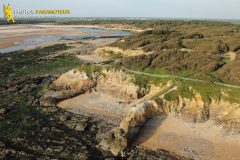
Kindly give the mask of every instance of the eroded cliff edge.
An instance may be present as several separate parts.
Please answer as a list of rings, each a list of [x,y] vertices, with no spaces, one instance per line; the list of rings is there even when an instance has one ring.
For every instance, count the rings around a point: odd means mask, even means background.
[[[110,129],[108,134],[104,136],[101,142],[98,146],[103,152],[106,155],[125,157],[129,148],[135,140],[141,134],[141,130],[149,119],[160,116],[182,117],[185,121],[195,123],[205,123],[212,120],[217,125],[221,125],[227,133],[229,131],[239,132],[240,112],[240,104],[231,102],[228,99],[228,93],[226,89],[222,89],[220,96],[206,101],[201,94],[193,87],[189,84],[188,91],[192,97],[190,98],[183,95],[178,95],[176,99],[169,100],[168,96],[173,93],[178,92],[179,85],[173,81],[168,81],[158,85],[140,86],[135,83],[136,80],[134,76],[123,70],[107,68],[101,69],[93,65],[90,65],[86,68],[80,68],[71,70],[61,76],[50,84],[50,87],[44,91],[44,95],[41,101],[43,106],[48,107],[58,105],[67,109],[75,112],[74,108],[78,108],[84,112],[96,115],[104,115],[104,117],[115,118],[117,127],[111,130]],[[118,102],[122,106],[106,106],[99,108],[101,101],[95,106],[90,106],[81,107],[81,101],[77,102],[73,97],[80,97],[86,94],[97,94],[99,98],[103,95],[102,99],[106,98],[109,95],[119,98]],[[67,103],[63,103],[66,98],[68,103]],[[89,99],[89,101],[94,101],[94,99]],[[69,102],[73,101],[76,103],[69,103]]]

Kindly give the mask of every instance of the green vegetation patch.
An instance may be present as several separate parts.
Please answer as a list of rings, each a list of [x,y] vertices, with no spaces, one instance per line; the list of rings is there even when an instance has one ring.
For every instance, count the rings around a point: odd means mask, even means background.
[[[123,53],[119,52],[115,52],[110,50],[106,50],[104,48],[101,52],[100,54],[99,52],[100,57],[108,58],[108,60],[113,60],[118,59],[123,57]]]
[[[61,44],[43,48],[39,48],[29,51],[24,51],[11,53],[2,55],[0,58],[0,74],[2,75],[0,80],[1,82],[18,77],[34,76],[38,76],[46,74],[60,74],[67,71],[68,70],[83,63],[78,59],[72,56],[71,56],[64,54],[58,56],[53,58],[47,57],[45,56],[50,56],[50,55],[55,53],[58,51],[63,51],[69,49],[69,47]]]
[[[89,63],[85,63],[83,64],[82,64],[76,67],[75,68],[80,71],[84,71],[87,75],[91,77],[92,75],[92,73],[97,72],[101,72],[102,68],[102,67],[99,66],[94,64]]]
[[[170,101],[177,100],[179,96],[181,96],[187,98],[193,98],[194,96],[192,92],[190,92],[189,88],[192,87],[196,92],[200,93],[205,103],[210,103],[212,98],[217,99],[221,97],[221,93],[222,91],[228,95],[227,97],[223,97],[227,100],[233,103],[240,103],[240,98],[239,100],[240,94],[240,89],[237,89],[225,87],[216,84],[208,83],[193,82],[185,81],[175,81],[176,85],[178,86],[178,90],[176,91],[171,92],[165,95],[165,98]]]
[[[142,28],[146,26],[152,29],[125,37],[111,44],[112,47],[118,47],[124,50],[129,49],[136,49],[141,48],[146,52],[151,52],[154,54],[150,56],[145,55],[128,58],[124,58],[118,61],[118,65],[121,65],[129,69],[136,70],[141,70],[143,71],[148,68],[154,69],[165,70],[170,72],[174,72],[175,75],[179,75],[179,72],[188,71],[197,73],[192,77],[208,80],[214,80],[211,75],[216,74],[217,80],[232,84],[240,85],[239,63],[238,58],[234,61],[230,61],[228,58],[224,58],[224,54],[228,52],[236,52],[238,56],[240,45],[239,47],[240,26],[228,23],[216,22],[191,21],[187,22],[181,21],[146,21],[142,22],[142,26],[137,22],[132,22],[128,24]]]
[[[39,48],[29,51],[22,51],[11,53],[1,55],[0,60],[0,72],[1,76],[0,83],[0,107],[4,109],[6,113],[0,116],[1,119],[0,124],[0,138],[6,137],[7,138],[18,138],[22,136],[27,132],[30,134],[34,131],[38,130],[48,122],[50,117],[42,109],[38,108],[39,106],[38,101],[41,95],[41,88],[45,86],[42,85],[43,79],[51,79],[50,76],[46,77],[45,75],[57,74],[61,74],[79,65],[83,64],[83,62],[76,58],[72,56],[65,54],[58,55],[53,57],[50,56],[59,51],[63,51],[69,49],[69,47],[65,45],[61,44],[62,45],[55,45],[43,48]]]

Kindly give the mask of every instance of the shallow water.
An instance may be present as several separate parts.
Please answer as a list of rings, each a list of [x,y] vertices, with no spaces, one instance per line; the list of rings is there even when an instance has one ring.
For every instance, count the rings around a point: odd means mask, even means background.
[[[0,48],[0,53],[5,53],[17,51],[22,50],[28,47],[30,47],[34,45],[39,45],[44,43],[48,43],[55,42],[61,40],[87,40],[91,39],[108,38],[119,38],[125,36],[132,34],[131,33],[127,31],[115,30],[104,29],[90,28],[79,28],[79,31],[82,32],[86,33],[86,36],[64,36],[52,35],[40,36],[32,38],[27,39],[22,42],[22,43],[11,47],[5,48]]]
[[[38,36],[40,37],[36,37],[24,40],[21,44],[6,48],[1,48],[0,51],[1,53],[5,53],[17,51],[25,49],[27,47],[29,47],[33,45],[37,45],[45,43],[54,42],[59,40],[62,38],[59,36]]]

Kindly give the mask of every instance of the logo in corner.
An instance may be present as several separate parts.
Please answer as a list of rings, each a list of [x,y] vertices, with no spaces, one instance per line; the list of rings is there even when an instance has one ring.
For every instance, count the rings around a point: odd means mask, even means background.
[[[7,8],[4,4],[3,6],[3,10],[5,17],[7,20],[7,22],[15,23],[15,21],[13,17],[13,13],[11,8],[9,4],[8,4]]]

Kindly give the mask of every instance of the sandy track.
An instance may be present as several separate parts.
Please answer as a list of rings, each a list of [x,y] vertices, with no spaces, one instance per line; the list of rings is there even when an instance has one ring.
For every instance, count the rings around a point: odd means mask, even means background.
[[[231,61],[234,61],[236,59],[237,55],[237,53],[235,52],[229,52],[225,54],[225,56],[230,58]]]

